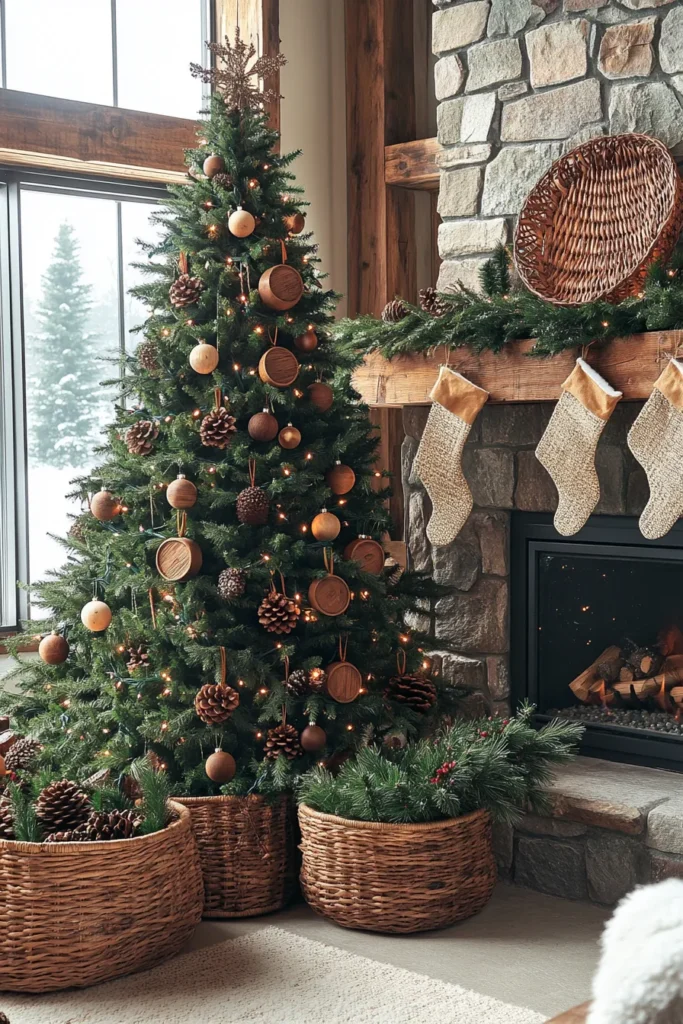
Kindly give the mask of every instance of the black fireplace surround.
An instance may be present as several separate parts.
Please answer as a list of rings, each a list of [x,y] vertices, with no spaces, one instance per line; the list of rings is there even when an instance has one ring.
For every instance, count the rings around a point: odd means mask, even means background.
[[[550,514],[513,512],[511,535],[511,653],[512,693],[515,703],[527,698],[536,705],[538,722],[547,721],[555,712],[581,707],[568,685],[609,645],[655,646],[664,629],[683,629],[683,523],[679,522],[664,538],[648,542],[639,531],[637,518],[624,516],[592,516],[584,528],[572,538],[561,537],[554,528]],[[582,753],[592,756],[683,771],[683,711],[665,716],[650,701],[638,706],[649,711],[632,713],[632,701],[615,709],[598,707],[593,715],[601,720],[587,720]]]

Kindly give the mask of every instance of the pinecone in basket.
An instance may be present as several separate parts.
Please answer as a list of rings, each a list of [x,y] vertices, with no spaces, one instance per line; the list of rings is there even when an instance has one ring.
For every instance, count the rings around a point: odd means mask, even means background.
[[[239,493],[236,500],[236,512],[238,520],[242,523],[253,526],[264,525],[268,519],[270,499],[267,493],[259,487],[247,487]]]
[[[382,311],[381,316],[382,320],[386,323],[394,323],[398,322],[409,315],[410,310],[405,302],[399,298],[395,298],[386,304]]]
[[[158,426],[154,421],[140,420],[131,426],[126,433],[125,440],[127,446],[130,453],[134,455],[149,455],[153,450],[153,443],[158,436],[159,432]]]
[[[44,833],[71,831],[75,829],[87,819],[92,809],[91,803],[87,795],[74,783],[65,779],[53,783],[44,788],[39,795],[35,805],[36,813]]]
[[[226,449],[231,442],[233,435],[236,431],[235,418],[222,406],[208,413],[202,421],[200,428],[200,437],[203,445],[220,449]]]
[[[14,839],[14,823],[13,810],[11,802],[6,796],[0,799],[0,839]]]
[[[126,665],[129,672],[133,672],[139,669],[149,667],[150,663],[149,653],[144,645],[132,646],[126,651],[127,660]]]
[[[218,172],[212,176],[211,181],[212,185],[216,185],[223,189],[227,190],[233,187],[233,180],[230,174],[223,172]]]
[[[83,834],[85,841],[102,841],[132,838],[138,831],[142,818],[136,810],[125,810],[115,809],[110,812],[92,812],[86,823],[77,830]]]
[[[265,757],[271,760],[276,760],[281,753],[288,759],[291,760],[303,754],[303,750],[300,744],[298,731],[294,726],[287,724],[281,724],[268,731],[265,747]]]
[[[309,686],[312,692],[322,692],[327,680],[327,674],[321,667],[315,667],[309,670],[308,677]]]
[[[258,610],[259,623],[268,631],[278,634],[289,634],[296,626],[301,610],[298,604],[290,598],[275,591],[270,591],[263,599]]]
[[[195,696],[195,710],[199,718],[208,726],[219,725],[227,721],[231,716],[239,704],[240,699],[238,691],[226,684],[204,684]]]
[[[204,287],[203,283],[199,278],[190,276],[189,274],[181,274],[173,283],[169,290],[169,298],[172,305],[177,308],[182,308],[187,306],[196,304]]]
[[[448,303],[440,297],[437,291],[434,287],[428,287],[420,290],[419,295],[419,305],[424,312],[436,317],[440,317],[444,315],[449,311],[450,307]]]
[[[286,691],[293,697],[303,697],[309,690],[309,673],[304,669],[300,668],[295,670],[290,673],[286,682]]]
[[[423,677],[408,674],[391,678],[386,687],[384,693],[385,697],[395,702],[405,704],[413,710],[419,712],[424,713],[430,710],[436,702],[436,688],[430,680]]]
[[[158,348],[155,340],[151,339],[144,339],[138,346],[135,353],[139,365],[149,373],[154,375],[160,370]]]
[[[55,844],[56,843],[79,842],[86,842],[88,839],[85,829],[85,825],[80,825],[75,829],[50,833],[44,840],[45,843]]]
[[[37,759],[37,755],[41,749],[41,744],[36,740],[27,737],[18,739],[7,752],[5,756],[5,767],[7,771],[17,772],[22,771],[29,771],[34,765]]]
[[[218,593],[221,599],[226,600],[234,599],[243,596],[246,586],[247,575],[242,569],[226,568],[219,574],[217,586]]]

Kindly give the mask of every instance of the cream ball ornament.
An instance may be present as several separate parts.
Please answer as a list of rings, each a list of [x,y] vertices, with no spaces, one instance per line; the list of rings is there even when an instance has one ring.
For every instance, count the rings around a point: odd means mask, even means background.
[[[81,621],[86,628],[93,632],[101,632],[107,629],[111,622],[112,618],[112,613],[110,608],[105,602],[97,600],[92,600],[84,605],[81,611]]]
[[[205,375],[211,374],[217,367],[219,362],[219,353],[215,346],[202,342],[195,346],[191,351],[189,357],[189,361],[192,368],[195,372]]]
[[[231,233],[236,237],[243,238],[252,234],[255,228],[255,219],[251,213],[238,206],[236,210],[231,214],[228,220],[228,227]]]

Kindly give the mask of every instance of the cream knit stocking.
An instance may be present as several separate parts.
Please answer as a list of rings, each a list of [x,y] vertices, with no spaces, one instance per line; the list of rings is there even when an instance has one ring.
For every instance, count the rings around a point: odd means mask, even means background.
[[[488,393],[470,382],[460,374],[442,366],[437,382],[430,395],[433,405],[415,458],[414,469],[426,488],[433,505],[433,511],[426,533],[431,543],[437,546],[446,545],[454,539],[462,528],[472,509],[473,501],[469,487],[463,475],[461,462],[463,448],[474,421],[488,397]]]
[[[634,423],[628,435],[628,444],[633,454],[646,472],[650,491],[650,498],[639,520],[641,532],[648,540],[664,536],[683,513],[683,364],[673,358],[654,384],[652,393]]]
[[[594,462],[597,444],[605,425],[622,394],[616,391],[580,357],[574,369],[562,386],[563,392],[536,451],[536,456],[550,475],[558,490],[559,500],[554,522],[556,530],[564,536],[573,535],[581,529],[599,501],[600,489]]]

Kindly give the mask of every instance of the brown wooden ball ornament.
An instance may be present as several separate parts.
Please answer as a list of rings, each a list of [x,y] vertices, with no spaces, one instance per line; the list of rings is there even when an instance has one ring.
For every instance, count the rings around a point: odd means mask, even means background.
[[[69,652],[69,645],[65,638],[59,634],[54,632],[42,638],[39,645],[38,652],[40,657],[46,664],[53,665],[61,664],[67,659]]]
[[[334,394],[330,386],[322,382],[318,381],[310,384],[307,389],[310,401],[320,412],[326,412],[332,407],[334,400]]]
[[[258,368],[259,376],[262,381],[276,387],[285,388],[293,384],[299,373],[300,365],[294,353],[289,350],[273,344],[261,357]]]
[[[112,613],[110,608],[105,602],[97,600],[92,600],[84,605],[81,611],[81,621],[86,628],[93,632],[101,632],[108,628],[112,619]]]
[[[90,502],[90,510],[93,516],[99,521],[105,522],[113,519],[121,510],[119,502],[112,493],[106,490],[101,490],[94,494]]]
[[[312,723],[304,728],[299,738],[300,743],[305,752],[312,753],[316,752],[325,747],[327,740],[327,736],[324,730],[318,725]]]
[[[160,575],[169,582],[180,582],[185,581],[197,575],[202,567],[202,553],[198,544],[184,535],[186,530],[187,518],[186,513],[179,511],[177,521],[178,536],[163,541],[156,552],[156,567]]]
[[[295,338],[294,344],[297,349],[304,352],[310,352],[316,349],[318,345],[318,338],[316,332],[310,327],[305,333]]]
[[[179,474],[176,480],[169,484],[166,490],[166,496],[168,501],[172,508],[181,510],[190,508],[194,506],[197,500],[198,492],[194,483],[186,478],[185,474]]]
[[[225,171],[225,163],[222,157],[217,154],[211,154],[203,161],[203,172],[209,179],[218,173]]]
[[[261,300],[268,308],[280,311],[289,310],[299,302],[303,294],[304,288],[303,279],[296,269],[286,264],[287,253],[284,243],[281,240],[282,262],[267,269],[261,276],[259,280],[258,289]]]
[[[208,777],[214,782],[218,784],[224,784],[232,780],[236,773],[237,768],[235,760],[232,755],[216,747],[215,752],[208,757],[205,763],[205,770]]]
[[[288,450],[296,449],[301,441],[301,434],[299,430],[290,423],[279,431],[278,439],[280,446]]]
[[[340,703],[349,703],[355,700],[360,695],[362,688],[362,676],[359,670],[346,659],[348,640],[343,640],[340,636],[339,643],[339,661],[332,664],[326,670],[327,677],[324,689],[331,698]]]
[[[301,233],[305,227],[305,215],[298,211],[294,213],[287,215],[283,218],[284,225],[286,229],[290,234],[295,235]]]
[[[262,442],[270,442],[277,436],[279,428],[278,422],[275,416],[265,407],[261,412],[252,415],[248,422],[247,428],[249,434],[254,440]]]
[[[190,351],[189,358],[190,365],[194,371],[200,374],[205,375],[211,374],[217,367],[219,362],[219,354],[216,346],[201,342]]]
[[[363,571],[379,576],[383,571],[386,557],[382,545],[377,541],[365,535],[360,535],[344,548],[344,558],[357,562]]]
[[[228,220],[228,227],[230,232],[235,236],[241,238],[247,237],[253,233],[256,225],[255,219],[251,213],[240,206],[238,206],[236,210],[231,214]]]
[[[339,534],[341,530],[341,523],[337,517],[323,508],[320,513],[315,516],[311,524],[311,531],[316,540],[327,542],[333,541]]]
[[[343,495],[352,490],[356,480],[356,475],[352,468],[343,464],[338,459],[333,468],[327,471],[325,479],[328,485],[335,495]]]
[[[334,555],[332,551],[325,549],[324,554],[324,560],[328,575],[313,581],[309,586],[308,595],[309,602],[316,611],[329,617],[335,617],[344,613],[347,609],[350,602],[350,590],[345,580],[334,574]]]

